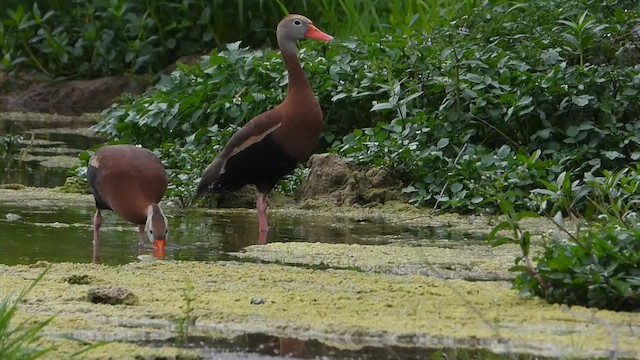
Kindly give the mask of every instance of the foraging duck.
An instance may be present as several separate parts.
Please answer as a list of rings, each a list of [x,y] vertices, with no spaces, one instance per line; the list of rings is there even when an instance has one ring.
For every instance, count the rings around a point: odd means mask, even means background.
[[[113,210],[118,215],[130,222],[138,225],[139,233],[139,245],[144,246],[145,231],[149,239],[154,245],[156,257],[164,257],[165,246],[168,230],[168,224],[167,219],[158,204],[163,197],[168,185],[168,179],[164,168],[158,157],[147,149],[130,145],[113,145],[102,147],[96,151],[90,160],[87,172],[88,181],[95,200],[97,210],[93,220],[93,259],[95,263],[99,262],[98,248],[99,244],[99,231],[102,221],[101,209]]]
[[[333,37],[321,31],[313,25],[311,20],[301,15],[292,14],[283,18],[278,25],[276,34],[279,48],[288,72],[288,92],[283,102],[274,108],[256,116],[235,133],[217,157],[208,167],[203,174],[197,188],[196,198],[212,193],[232,192],[248,184],[254,184],[258,191],[256,203],[260,234],[266,234],[268,227],[266,214],[268,193],[282,177],[292,172],[298,164],[305,161],[310,157],[319,138],[323,123],[322,111],[298,59],[296,42],[308,38],[331,42]]]

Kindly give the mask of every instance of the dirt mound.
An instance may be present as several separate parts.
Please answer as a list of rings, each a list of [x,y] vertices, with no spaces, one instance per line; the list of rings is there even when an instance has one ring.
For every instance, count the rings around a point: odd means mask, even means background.
[[[15,111],[24,112],[30,112],[53,113],[65,115],[79,115],[83,113],[99,112],[111,105],[116,97],[124,93],[137,94],[142,93],[149,83],[148,80],[126,76],[111,76],[96,79],[82,80],[37,81],[33,79],[21,79],[18,84],[12,84],[14,88],[0,96],[0,111],[7,112]]]
[[[408,200],[406,195],[400,190],[405,186],[397,175],[387,169],[379,167],[362,169],[348,164],[345,160],[334,154],[323,153],[313,155],[308,162],[310,169],[309,175],[301,185],[296,194],[297,200],[314,199],[322,199],[327,200],[337,205],[368,204],[376,203],[383,204],[389,201],[397,200],[404,202]]]

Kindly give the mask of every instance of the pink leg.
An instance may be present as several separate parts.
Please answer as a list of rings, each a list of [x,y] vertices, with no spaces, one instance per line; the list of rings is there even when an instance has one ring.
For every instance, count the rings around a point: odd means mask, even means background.
[[[93,263],[97,264],[100,263],[99,254],[99,230],[102,222],[102,218],[100,210],[98,209],[95,214],[93,220]]]
[[[257,196],[256,206],[258,215],[259,227],[260,233],[269,231],[266,213],[267,207],[267,194],[259,192]]]
[[[257,243],[259,245],[263,245],[267,243],[268,231],[260,231]],[[257,263],[260,263],[259,259],[258,261],[257,259]]]
[[[145,233],[145,225],[140,225],[138,226],[139,236],[139,245],[140,247],[144,247],[146,234]]]

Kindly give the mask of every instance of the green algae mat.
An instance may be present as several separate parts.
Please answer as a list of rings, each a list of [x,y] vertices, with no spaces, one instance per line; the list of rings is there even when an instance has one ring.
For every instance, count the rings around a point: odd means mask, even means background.
[[[191,288],[189,317],[195,320],[188,331],[194,335],[210,336],[259,332],[278,336],[320,340],[338,347],[379,346],[423,346],[429,348],[455,346],[488,348],[496,352],[523,353],[565,357],[607,357],[613,352],[622,357],[640,357],[640,313],[615,312],[547,304],[538,300],[526,300],[519,297],[506,282],[472,282],[458,279],[446,280],[420,275],[398,275],[347,270],[320,270],[272,264],[227,262],[211,263],[154,261],[112,267],[92,264],[52,264],[50,270],[20,306],[17,321],[26,319],[41,320],[54,315],[54,321],[46,328],[47,340],[59,347],[51,356],[56,358],[77,350],[81,344],[60,338],[64,335],[93,340],[115,340],[84,354],[82,358],[199,358],[198,350],[183,350],[173,346],[154,348],[134,344],[135,340],[166,339],[176,335],[178,322],[186,316],[185,289]],[[40,263],[29,266],[0,266],[0,287],[2,295],[17,294],[42,272],[45,264]],[[88,292],[97,287],[121,287],[133,293],[136,299],[126,305],[93,304],[87,300]]]

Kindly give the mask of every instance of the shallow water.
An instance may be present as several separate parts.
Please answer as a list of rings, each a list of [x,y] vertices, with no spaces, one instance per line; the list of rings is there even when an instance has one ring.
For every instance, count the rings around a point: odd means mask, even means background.
[[[508,354],[504,355],[497,355],[486,350],[450,349],[435,349],[429,348],[392,346],[382,347],[366,346],[355,349],[341,349],[316,340],[305,340],[273,336],[259,333],[249,333],[230,338],[189,337],[186,342],[182,339],[176,338],[168,340],[189,348],[205,348],[204,355],[206,359],[218,359],[223,357],[229,359],[247,359],[251,358],[264,359],[284,357],[306,359],[367,359],[371,360],[396,359],[536,359],[541,360],[549,358],[536,356]],[[162,346],[167,343],[167,339],[162,341],[147,341],[139,343],[149,346]],[[254,354],[248,357],[247,354]]]
[[[63,185],[69,170],[65,168],[54,167],[50,168],[44,167],[37,161],[28,161],[10,160],[11,164],[8,168],[8,159],[0,157],[0,184],[21,184],[29,186],[46,187],[51,187]]]
[[[0,254],[0,263],[9,265],[33,263],[42,260],[52,262],[92,262],[92,218],[95,211],[94,207],[59,208],[19,207],[0,204],[0,232],[3,236],[3,250]],[[233,210],[206,212],[197,210],[167,209],[170,226],[166,255],[167,259],[202,261],[230,260],[228,253],[238,251],[247,246],[256,244],[258,240],[258,225],[255,210]],[[272,212],[270,216],[270,229],[267,242],[313,242],[359,244],[382,244],[401,241],[414,241],[430,232],[432,240],[437,240],[439,236],[449,237],[453,234],[443,229],[415,228],[379,222],[365,222],[330,216],[293,216]],[[154,252],[150,243],[139,249],[137,228],[109,211],[102,211],[104,219],[100,233],[101,238],[100,253],[102,263],[113,265],[137,261],[138,255],[150,255]]]
[[[20,134],[21,138],[14,138],[9,146],[10,152],[0,155],[0,184],[21,184],[26,186],[43,187],[53,187],[63,185],[71,168],[80,164],[78,153],[104,141],[87,129],[61,128],[52,129],[39,129],[29,130]]]

